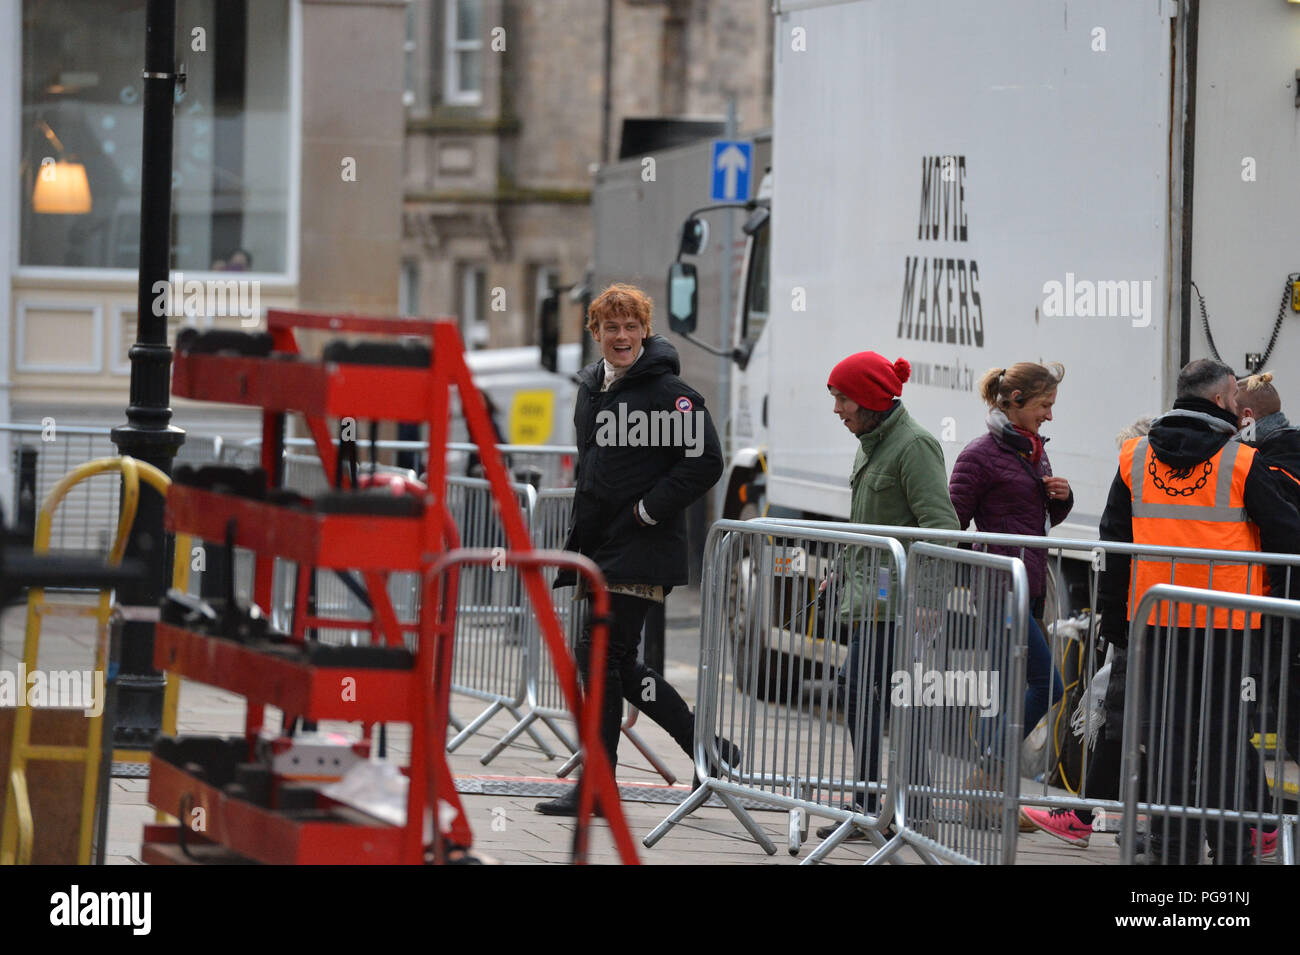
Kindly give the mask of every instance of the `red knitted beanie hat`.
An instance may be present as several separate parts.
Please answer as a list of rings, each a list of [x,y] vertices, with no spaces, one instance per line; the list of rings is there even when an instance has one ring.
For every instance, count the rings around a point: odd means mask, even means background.
[[[834,387],[859,406],[876,412],[888,410],[894,398],[901,396],[902,386],[910,377],[910,365],[907,360],[901,357],[892,363],[878,353],[865,351],[847,357],[834,366],[828,380],[828,387]]]

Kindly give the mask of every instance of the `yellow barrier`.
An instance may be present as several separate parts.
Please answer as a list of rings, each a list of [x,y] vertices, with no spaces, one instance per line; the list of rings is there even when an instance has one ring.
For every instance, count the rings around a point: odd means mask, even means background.
[[[20,698],[15,715],[9,779],[9,793],[0,834],[0,864],[30,863],[34,828],[26,780],[26,766],[31,761],[82,761],[85,769],[77,863],[90,863],[96,792],[100,769],[103,726],[103,714],[91,718],[85,745],[31,745],[31,708]],[[167,475],[150,464],[126,456],[93,460],[72,470],[47,494],[38,517],[33,547],[35,554],[48,554],[54,511],[75,485],[91,477],[111,470],[122,474],[122,495],[116,535],[106,563],[110,566],[120,566],[138,507],[140,478],[165,497],[171,482]],[[107,662],[109,620],[113,610],[113,593],[102,589],[94,606],[47,601],[42,587],[29,590],[23,659],[27,673],[37,670],[42,618],[55,615],[87,616],[96,620],[95,670],[104,673]],[[187,585],[189,538],[177,535],[172,579],[183,588]],[[167,676],[161,731],[175,733],[177,694],[175,679]],[[124,751],[123,755],[134,762],[141,759]]]

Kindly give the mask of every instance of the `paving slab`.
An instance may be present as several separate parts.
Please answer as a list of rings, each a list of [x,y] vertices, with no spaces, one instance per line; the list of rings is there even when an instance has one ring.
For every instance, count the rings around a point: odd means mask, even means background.
[[[574,820],[544,816],[534,810],[535,803],[563,790],[555,774],[569,752],[540,722],[537,730],[559,756],[551,759],[525,735],[485,766],[479,759],[516,721],[505,711],[497,713],[448,758],[452,771],[461,780],[462,798],[480,852],[506,864],[564,864],[570,861]],[[642,863],[661,865],[797,865],[819,843],[812,831],[825,820],[810,819],[810,837],[795,856],[786,851],[789,820],[786,810],[754,809],[753,818],[779,850],[769,857],[750,837],[729,810],[716,802],[699,808],[648,850],[640,842],[689,792],[694,770],[690,759],[664,731],[643,716],[634,727],[677,778],[671,787],[626,738],[620,746],[618,776],[626,795],[622,805]],[[666,675],[690,705],[695,705],[699,644],[699,591],[677,590],[669,596]],[[106,861],[112,864],[139,864],[141,827],[154,820],[154,811],[147,803],[147,779],[116,779],[112,781]],[[243,730],[245,703],[238,694],[183,680],[177,724],[182,733],[238,734]],[[1097,833],[1086,851],[1070,847],[1043,833],[1029,833],[1019,838],[1017,862],[1024,865],[1049,864],[1102,865],[1119,861],[1112,835]],[[47,624],[42,639],[42,666],[88,666],[93,645],[92,623],[56,617]],[[0,634],[0,668],[16,668],[22,649],[23,613],[14,608],[5,614]],[[607,824],[597,819],[592,825],[590,861],[613,864],[619,860]],[[873,853],[871,843],[851,842],[841,846],[826,859],[829,864],[860,864]],[[388,757],[403,763],[410,752],[410,727],[392,724],[387,733]],[[469,697],[453,696],[453,714],[466,724],[487,706]],[[320,729],[360,736],[354,724],[323,722]],[[896,858],[900,864],[919,864],[920,858],[906,848]],[[268,726],[280,725],[274,710],[268,712]]]

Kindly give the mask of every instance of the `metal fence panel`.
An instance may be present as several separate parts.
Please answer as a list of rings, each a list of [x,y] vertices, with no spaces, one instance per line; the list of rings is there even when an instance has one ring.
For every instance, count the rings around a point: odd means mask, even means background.
[[[487,765],[525,732],[541,743],[534,724],[542,722],[572,755],[557,771],[558,777],[565,777],[575,769],[581,760],[581,754],[575,741],[560,724],[571,719],[557,676],[541,636],[540,628],[530,608],[525,604],[524,611],[527,616],[529,658],[525,713],[481,758],[480,763]],[[574,497],[574,488],[543,488],[537,491],[532,513],[531,533],[533,544],[537,549],[562,550],[567,538]],[[576,655],[577,644],[586,624],[587,602],[578,597],[576,586],[552,590],[554,606],[570,652]],[[677,779],[669,767],[634,728],[640,711],[627,705],[621,731],[671,786]],[[553,566],[541,569],[547,584],[552,585],[558,572]],[[545,744],[541,744],[544,752],[550,753]]]
[[[529,660],[529,621],[532,615],[524,593],[522,578],[517,569],[504,563],[505,535],[488,480],[451,477],[447,479],[447,504],[458,529],[463,548],[498,548],[504,556],[500,564],[462,567],[459,576],[452,690],[490,704],[448,743],[448,751],[456,749],[501,709],[520,719],[519,707],[526,701]],[[528,485],[513,485],[513,490],[526,522],[531,520],[536,490]]]
[[[898,839],[948,862],[1014,864],[1018,831],[1019,756],[1023,722],[1025,641],[1028,622],[1028,585],[1023,563],[1017,558],[971,552],[924,542],[913,545],[908,554],[903,640],[893,687],[893,701],[902,723],[901,761],[892,778],[897,790],[896,814]]]
[[[1128,863],[1141,859],[1151,864],[1195,864],[1203,860],[1206,846],[1218,864],[1241,864],[1277,858],[1294,865],[1297,816],[1295,779],[1287,779],[1288,767],[1300,753],[1300,698],[1294,621],[1300,621],[1300,601],[1158,584],[1147,591],[1133,616],[1124,722],[1122,859]],[[1139,816],[1148,818],[1147,831],[1138,835]]]
[[[565,488],[573,485],[577,451],[575,446],[497,444],[497,448],[504,456],[507,467],[521,483],[532,483],[539,488]],[[422,473],[426,466],[427,444],[422,441],[385,439],[374,442],[375,454],[397,465]],[[477,465],[478,450],[476,444],[464,442],[447,442],[446,447],[447,474],[468,477],[481,477]],[[228,452],[235,463],[254,465],[260,460],[261,438],[253,438]],[[285,444],[288,454],[314,456],[315,441],[310,438],[287,438]],[[368,455],[372,442],[358,440],[358,448],[362,457]]]
[[[525,694],[525,712],[517,718],[516,724],[480,758],[485,766],[526,731],[537,740],[534,724],[539,721],[549,729],[572,754],[578,752],[578,746],[559,723],[571,719],[556,673],[541,641],[540,629],[530,610],[526,606],[529,655]],[[562,550],[566,540],[574,493],[572,488],[542,488],[536,492],[531,519],[531,537],[534,548]],[[570,652],[574,652],[583,624],[582,611],[583,603],[576,598],[576,586],[552,590],[555,610],[560,620]],[[556,567],[542,567],[541,571],[548,587],[553,584],[558,572]]]
[[[11,451],[15,475],[14,500],[5,503],[6,519],[13,523],[20,511],[21,468],[24,450],[34,471],[34,493],[31,507],[34,514],[54,486],[72,469],[91,460],[119,455],[111,439],[111,428],[101,427],[0,423],[0,434],[6,438]],[[116,529],[120,480],[114,472],[82,482],[72,489],[56,511],[51,529],[51,551],[80,551],[107,555]],[[197,465],[219,462],[232,446],[217,435],[187,434],[185,442],[178,451],[176,462]]]
[[[810,815],[832,820],[834,832],[809,859],[815,862],[846,839],[855,827],[865,830],[879,847],[885,845],[884,831],[892,816],[892,797],[884,776],[894,759],[888,691],[906,560],[900,543],[886,538],[816,529],[793,529],[724,520],[715,524],[706,543],[695,747],[696,773],[704,783],[644,840],[649,848],[714,793],[767,853],[776,849],[739,800],[790,811],[789,852],[798,853]]]
[[[1048,553],[1048,599],[1042,623],[1054,663],[1060,669],[1063,659],[1079,665],[1077,680],[1066,681],[1064,702],[1053,693],[1046,719],[1029,739],[1046,735],[1048,743],[1031,759],[1021,759],[1020,805],[1095,811],[1097,829],[1117,832],[1123,806],[1120,796],[1118,771],[1092,772],[1103,740],[1119,747],[1118,729],[1106,725],[1108,717],[1100,691],[1090,695],[1087,688],[1102,689],[1093,680],[1109,658],[1109,677],[1122,684],[1125,659],[1122,650],[1108,650],[1100,635],[1099,594],[1102,574],[1127,558],[1132,565],[1140,558],[1160,564],[1171,583],[1190,575],[1214,583],[1217,568],[1249,566],[1251,578],[1269,566],[1281,568],[1284,585],[1289,589],[1300,570],[1300,555],[1149,546],[1131,543],[861,524],[764,518],[752,523],[804,529],[828,529],[893,537],[908,543],[922,539],[983,549],[998,547],[1002,553],[1022,558],[1031,547]],[[1064,565],[1068,562],[1082,569],[1083,585],[1074,602],[1083,604],[1080,613],[1066,613],[1063,587],[1060,606],[1054,605],[1052,580],[1065,580]],[[1049,744],[1057,735],[1066,744],[1059,753]],[[1300,774],[1293,760],[1286,771]],[[1130,615],[1137,612],[1130,600]]]

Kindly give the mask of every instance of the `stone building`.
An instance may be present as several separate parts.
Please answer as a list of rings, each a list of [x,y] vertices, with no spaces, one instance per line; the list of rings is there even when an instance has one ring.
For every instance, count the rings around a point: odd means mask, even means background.
[[[176,21],[178,55],[188,79],[176,96],[172,210],[173,280],[228,281],[257,294],[257,308],[298,307],[393,315],[398,306],[404,87],[401,58],[406,10],[404,0],[259,0],[255,3],[178,0]],[[142,131],[141,83],[145,38],[145,0],[0,0],[0,177],[8,184],[0,193],[0,502],[12,502],[14,447],[22,441],[40,448],[54,477],[87,458],[114,453],[105,429],[123,423],[130,376],[128,351],[136,332]],[[221,435],[227,444],[260,432],[260,417],[250,409],[174,399],[172,420],[195,440]],[[240,328],[243,315],[169,311],[169,339],[182,324]],[[20,432],[13,424],[40,427],[56,421],[59,431]]]
[[[735,97],[740,130],[752,131],[770,124],[772,42],[770,0],[413,0],[407,11],[406,79],[408,104],[402,231],[402,306],[408,313],[460,316],[466,341],[481,348],[537,343],[537,302],[549,283],[563,288],[583,282],[593,253],[589,204],[593,170],[618,157],[624,119],[657,117],[724,118],[729,96]],[[578,341],[582,322],[581,307],[562,298],[561,341]]]

